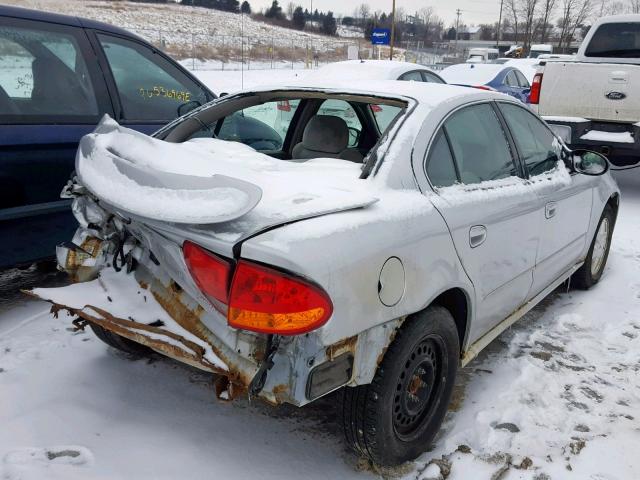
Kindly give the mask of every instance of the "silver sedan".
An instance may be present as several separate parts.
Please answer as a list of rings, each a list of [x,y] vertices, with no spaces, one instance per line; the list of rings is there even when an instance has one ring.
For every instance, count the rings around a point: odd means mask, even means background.
[[[308,84],[248,91],[219,99],[188,114],[149,137],[131,131],[108,119],[82,141],[77,158],[77,177],[63,190],[72,198],[79,228],[72,241],[58,248],[58,261],[78,282],[66,288],[36,289],[32,293],[73,314],[80,329],[87,325],[108,345],[138,355],[151,349],[216,374],[217,395],[227,400],[242,395],[302,406],[337,389],[347,443],[379,465],[394,465],[415,458],[429,447],[445,415],[458,368],[471,360],[477,353],[563,282],[585,290],[600,280],[604,271],[619,204],[619,191],[608,173],[608,160],[595,152],[569,151],[540,118],[510,96],[446,85],[386,81],[367,83],[366,88],[343,84]],[[240,117],[250,117],[272,129],[281,141],[268,142],[243,127]],[[393,118],[379,119],[381,105]]]

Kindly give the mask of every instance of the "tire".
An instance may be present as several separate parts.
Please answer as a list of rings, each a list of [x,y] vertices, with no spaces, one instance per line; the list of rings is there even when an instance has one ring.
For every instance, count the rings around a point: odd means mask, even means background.
[[[340,397],[344,432],[347,443],[360,455],[368,458],[379,466],[395,466],[414,459],[427,450],[438,431],[446,414],[454,385],[459,359],[460,346],[455,322],[448,310],[439,306],[433,306],[410,318],[405,322],[388,348],[371,384],[344,388]]]
[[[136,356],[146,356],[153,352],[151,349],[143,345],[111,332],[89,321],[89,326],[98,338],[109,346],[128,354]]]
[[[578,289],[585,290],[589,289],[599,281],[603,273],[608,258],[615,221],[615,216],[612,207],[607,204],[600,219],[585,261],[583,265],[571,276],[571,285]]]

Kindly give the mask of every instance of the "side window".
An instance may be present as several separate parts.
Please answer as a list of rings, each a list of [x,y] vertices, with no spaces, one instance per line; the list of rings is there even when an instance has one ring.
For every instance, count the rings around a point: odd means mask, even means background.
[[[169,61],[143,44],[107,35],[98,34],[98,38],[111,69],[121,102],[123,119],[131,121],[160,121],[165,122],[173,119],[187,111],[179,111],[182,105],[191,104],[198,106],[207,102],[207,94],[200,86]]]
[[[426,170],[429,179],[434,187],[446,187],[455,184],[458,180],[453,158],[444,132],[441,129],[436,136],[431,148],[427,159]]]
[[[246,144],[259,151],[277,151],[281,150],[294,115],[300,103],[300,100],[283,100],[285,101],[269,102],[244,109],[224,118],[217,129],[216,137],[223,140],[234,141]]]
[[[99,112],[93,87],[85,61],[73,29],[60,26],[44,29],[0,25],[0,115],[19,115],[22,119],[32,116],[42,116],[63,117],[68,116],[97,117]]]
[[[487,104],[481,104],[465,108],[453,114],[445,123],[445,128],[449,138],[462,183],[467,184],[473,184],[517,175],[517,171],[515,166],[507,139],[496,114],[491,105]]]
[[[518,80],[515,74],[515,71],[510,71],[505,78],[504,84],[513,87],[518,87],[519,85]]]
[[[373,114],[377,125],[380,132],[383,133],[385,132],[393,120],[397,117],[401,110],[400,107],[385,105],[379,105],[371,104],[370,108]]]
[[[346,123],[349,129],[349,142],[348,147],[351,148],[357,147],[359,142],[361,132],[363,127],[354,109],[347,101],[331,99],[323,102],[317,113],[319,115],[330,115],[342,118]]]
[[[520,71],[515,71],[515,73],[516,75],[520,86],[526,88],[530,87],[529,81],[527,79]]]
[[[554,168],[558,160],[557,142],[551,131],[536,117],[525,109],[511,104],[501,103],[500,107],[511,131],[522,159],[531,175],[538,175]]]
[[[445,83],[442,79],[435,75],[429,72],[423,71],[422,73],[425,82],[433,83],[437,83],[441,84]]]
[[[412,71],[402,75],[399,79],[399,80],[406,81],[413,81],[422,82],[424,81],[420,71]]]

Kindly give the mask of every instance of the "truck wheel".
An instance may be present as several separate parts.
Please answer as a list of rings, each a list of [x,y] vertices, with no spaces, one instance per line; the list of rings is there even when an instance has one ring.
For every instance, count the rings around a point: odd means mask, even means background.
[[[146,356],[153,352],[150,348],[109,331],[96,324],[89,322],[89,326],[98,338],[108,345],[116,349],[131,355],[140,356]]]
[[[379,466],[394,466],[416,458],[427,449],[438,431],[445,416],[453,388],[459,360],[460,347],[455,323],[449,311],[439,306],[433,306],[412,317],[405,322],[388,348],[371,384],[344,388],[341,397],[343,424],[347,442],[358,454],[367,457]]]
[[[584,264],[571,276],[571,284],[579,289],[586,290],[590,288],[599,281],[605,268],[609,253],[615,220],[613,209],[608,204],[605,208],[600,220],[589,250]]]

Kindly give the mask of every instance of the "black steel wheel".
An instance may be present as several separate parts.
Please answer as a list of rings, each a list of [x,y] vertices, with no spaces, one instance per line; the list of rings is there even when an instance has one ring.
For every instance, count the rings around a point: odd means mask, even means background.
[[[150,348],[109,331],[96,324],[89,322],[89,326],[98,338],[106,344],[118,350],[133,356],[147,356],[153,352]]]
[[[415,458],[426,450],[439,430],[447,409],[455,381],[460,349],[457,328],[449,311],[439,306],[433,306],[413,316],[406,321],[387,350],[371,384],[343,389],[341,397],[341,406],[345,436],[348,444],[360,455],[367,457],[379,466],[394,466]]]

